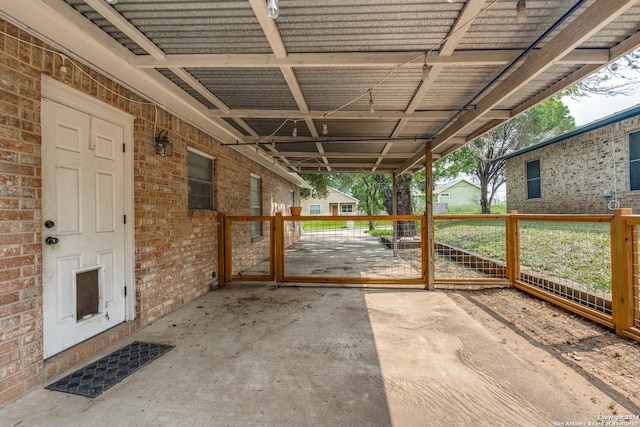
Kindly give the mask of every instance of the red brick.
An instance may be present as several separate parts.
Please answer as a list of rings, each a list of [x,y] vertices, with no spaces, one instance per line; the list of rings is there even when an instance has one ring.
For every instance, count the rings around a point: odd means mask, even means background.
[[[16,233],[12,234],[0,234],[0,245],[7,245],[19,243],[33,243],[36,241],[34,233]],[[0,211],[0,217],[2,212]]]
[[[20,245],[12,245],[8,246],[4,246],[0,247],[0,256],[8,256],[6,257],[20,255],[22,251],[23,246],[22,248]]]
[[[18,199],[6,198],[0,198],[0,209],[4,210],[5,209],[17,209],[19,206],[19,201]]]
[[[21,273],[20,269],[14,269],[10,270],[6,270],[0,271],[0,292],[12,290],[15,283],[13,280],[19,278]],[[7,283],[1,283],[3,282],[9,282]]]
[[[10,400],[15,398],[20,395],[24,392],[24,388],[22,384],[18,384],[8,388],[3,387],[0,381],[0,402],[6,402]]]
[[[0,294],[0,306],[11,304],[16,302],[20,300],[20,293],[18,292],[10,292],[12,293],[8,293]]]
[[[0,260],[0,269],[6,269],[25,266],[28,265],[32,265],[35,261],[33,254],[28,256],[12,257],[6,257]]]

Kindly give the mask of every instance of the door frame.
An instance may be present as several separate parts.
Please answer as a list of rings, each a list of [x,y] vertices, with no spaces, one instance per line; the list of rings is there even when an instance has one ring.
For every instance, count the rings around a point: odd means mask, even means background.
[[[124,226],[124,275],[127,292],[125,298],[125,321],[134,320],[136,315],[135,310],[135,297],[136,293],[134,271],[134,209],[133,186],[133,126],[134,116],[93,97],[68,86],[43,74],[41,84],[41,97],[122,127],[124,132],[123,139],[125,146],[123,170],[124,202],[124,209],[127,220]]]

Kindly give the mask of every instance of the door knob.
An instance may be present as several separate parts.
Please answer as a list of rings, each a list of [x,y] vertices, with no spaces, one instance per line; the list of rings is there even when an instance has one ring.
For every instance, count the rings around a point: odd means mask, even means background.
[[[52,237],[50,236],[45,239],[45,244],[50,245],[54,245],[58,243],[59,241],[60,240],[56,237]]]
[[[55,223],[53,221],[49,220],[47,220],[46,222],[45,220],[44,226],[47,228],[51,228],[55,226]]]

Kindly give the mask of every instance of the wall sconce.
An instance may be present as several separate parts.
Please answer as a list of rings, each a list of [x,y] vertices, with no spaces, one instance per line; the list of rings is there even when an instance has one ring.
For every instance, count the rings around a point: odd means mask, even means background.
[[[172,156],[173,151],[173,147],[172,143],[168,139],[168,130],[161,130],[155,140],[155,149],[156,153],[162,156]]]

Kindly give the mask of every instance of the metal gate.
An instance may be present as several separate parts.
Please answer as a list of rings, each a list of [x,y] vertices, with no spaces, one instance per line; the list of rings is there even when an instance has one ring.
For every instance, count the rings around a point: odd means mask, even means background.
[[[279,283],[325,283],[349,285],[411,285],[426,286],[427,280],[426,217],[410,215],[400,216],[284,216],[277,214],[273,216],[223,216],[222,237],[224,282],[237,281],[275,281]]]

